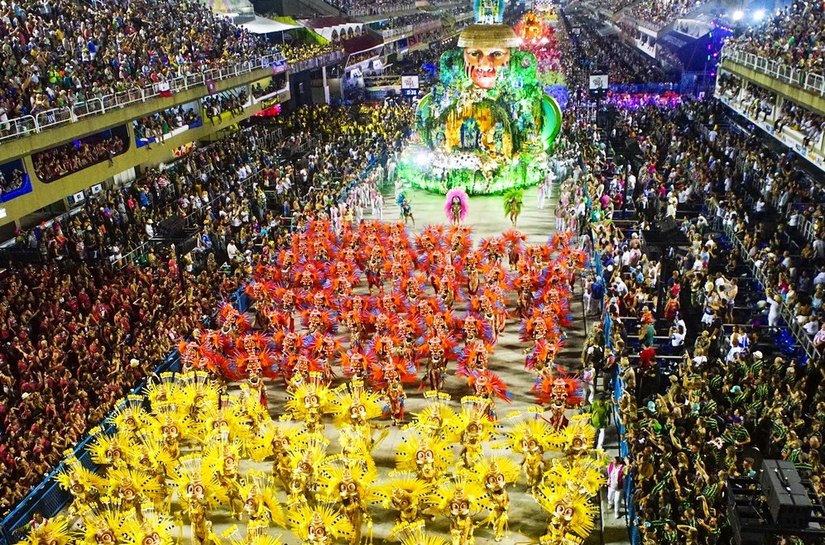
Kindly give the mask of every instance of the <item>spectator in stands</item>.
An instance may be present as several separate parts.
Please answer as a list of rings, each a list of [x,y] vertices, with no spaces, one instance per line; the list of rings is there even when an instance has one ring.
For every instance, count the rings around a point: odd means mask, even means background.
[[[825,30],[825,17],[822,4],[818,2],[797,1],[778,9],[772,17],[767,18],[763,24],[752,26],[739,37],[731,38],[726,42],[726,50],[739,50],[755,54],[773,61],[778,61],[792,67],[820,74],[825,66],[825,43],[821,40]]]
[[[784,253],[786,247],[799,248],[803,233],[780,223],[775,232],[767,230],[767,218],[777,218],[771,206],[800,179],[788,157],[775,158],[753,138],[740,138],[720,128],[713,142],[706,136],[720,112],[704,104],[690,104],[669,112],[651,108],[623,115],[616,132],[620,141],[634,132],[646,157],[637,177],[637,203],[641,193],[649,192],[654,199],[650,214],[653,221],[665,217],[665,204],[655,195],[664,195],[678,184],[692,185],[692,199],[675,207],[686,241],[667,262],[675,271],[669,291],[680,303],[678,324],[672,324],[670,336],[659,334],[659,321],[643,312],[639,321],[647,325],[637,357],[631,347],[630,372],[623,373],[635,387],[627,389],[619,404],[631,456],[638,526],[646,543],[682,542],[715,544],[733,539],[724,515],[729,476],[750,479],[757,475],[748,452],[756,445],[762,458],[778,457],[794,462],[804,475],[822,475],[820,431],[825,420],[825,412],[815,412],[824,404],[822,359],[809,359],[806,365],[783,351],[783,327],[793,330],[798,343],[823,343],[822,316],[808,294],[817,280],[799,271],[812,266]],[[635,276],[622,259],[624,234],[610,224],[591,224],[603,265],[621,263],[624,270],[611,270],[609,276],[625,273],[629,293],[636,292]],[[594,206],[601,206],[600,193],[618,185],[608,183],[622,172],[609,162],[600,149],[582,148],[587,167],[585,176]],[[614,356],[623,356],[620,347],[634,342],[631,316],[610,282],[606,311],[612,318],[607,345]],[[731,278],[745,274],[758,275],[766,293],[748,292],[748,300],[768,300],[770,308],[755,311],[743,320],[735,301],[742,297],[742,282]],[[676,333],[685,330],[688,338],[701,315],[704,331],[695,339],[693,354],[657,355],[655,347],[673,343]],[[702,213],[690,204],[704,198],[712,198],[714,221],[684,220],[683,215]],[[764,195],[765,219],[759,220],[753,213],[756,202]],[[707,230],[710,224],[725,227],[727,239]],[[767,172],[774,177],[769,191],[763,186]],[[740,321],[733,329],[724,326],[723,319]],[[644,288],[655,298],[656,281]],[[730,273],[722,273],[739,253]],[[584,132],[578,141],[587,142],[590,136]],[[710,126],[692,122],[701,119]],[[656,303],[648,309],[654,315]]]
[[[62,0],[51,0],[46,11],[43,3],[35,0],[21,0],[14,3],[14,9],[0,19],[0,48],[3,52],[4,71],[0,101],[8,118],[39,114],[60,106],[70,108],[87,100],[122,91],[158,84],[178,77],[197,74],[205,70],[234,64],[277,52],[277,48],[265,40],[232,24],[229,19],[213,14],[209,6],[195,2],[148,2],[143,0],[127,4],[108,3],[105,9],[98,9],[96,4],[78,3]],[[43,122],[67,118],[65,112],[47,115]],[[139,22],[132,17],[134,13],[142,14]],[[181,27],[192,31],[180,32]]]
[[[18,189],[23,185],[24,177],[23,179],[24,173],[19,169],[15,168],[10,175],[7,175],[0,169],[0,197],[5,193],[9,193]]]
[[[32,156],[35,172],[39,179],[44,182],[50,182],[106,160],[112,166],[114,157],[124,152],[127,147],[125,139],[119,136],[114,135],[104,138],[96,136],[85,138],[74,143],[69,143],[37,153]]]

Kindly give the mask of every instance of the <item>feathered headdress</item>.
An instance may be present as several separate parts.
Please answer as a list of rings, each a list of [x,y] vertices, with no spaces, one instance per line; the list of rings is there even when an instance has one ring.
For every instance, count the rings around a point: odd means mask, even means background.
[[[340,427],[349,424],[355,419],[367,421],[380,417],[383,413],[382,399],[380,394],[367,390],[362,380],[354,378],[349,384],[343,384],[334,390],[334,396],[331,400],[332,412],[336,426]]]
[[[436,480],[446,473],[453,464],[454,454],[452,448],[452,441],[429,435],[425,435],[415,428],[408,428],[396,450],[396,468],[401,471],[417,471],[420,467],[432,465],[432,475],[427,476],[429,481]]]
[[[256,513],[249,513],[250,517],[257,519],[268,519],[277,526],[286,527],[287,523],[286,515],[278,499],[278,493],[274,479],[271,475],[256,471],[250,471],[246,476],[240,488],[240,495],[245,500],[247,509],[255,509]]]
[[[350,539],[354,532],[353,527],[343,512],[336,510],[329,506],[322,506],[312,507],[304,503],[296,506],[289,514],[289,522],[292,532],[300,539],[306,543],[310,535],[320,531],[336,540]]]
[[[37,525],[34,525],[29,533],[20,543],[24,545],[67,545],[73,540],[69,529],[70,521],[66,516],[58,515]]]
[[[390,539],[398,539],[402,545],[448,545],[448,540],[442,537],[435,535],[427,534],[425,530],[425,523],[423,520],[410,523],[403,523],[396,526],[392,531],[390,535]]]
[[[454,221],[452,207],[453,202],[456,198],[460,206],[459,218],[455,218],[463,222],[465,220],[469,206],[469,197],[463,188],[456,187],[449,190],[446,195],[445,198],[444,210],[448,220]]]
[[[457,413],[449,406],[450,395],[444,392],[432,390],[424,393],[424,397],[427,402],[427,406],[419,412],[414,415],[414,422],[409,425],[415,427],[426,436],[444,437],[448,430],[458,425],[457,421],[459,417]]]
[[[525,451],[525,447],[529,441],[534,440],[542,451],[547,451],[558,444],[559,440],[556,433],[552,429],[545,419],[540,418],[537,413],[528,413],[528,418],[519,421],[507,432],[505,443],[509,449],[518,454],[523,454]],[[520,413],[516,413],[516,416],[521,417]]]

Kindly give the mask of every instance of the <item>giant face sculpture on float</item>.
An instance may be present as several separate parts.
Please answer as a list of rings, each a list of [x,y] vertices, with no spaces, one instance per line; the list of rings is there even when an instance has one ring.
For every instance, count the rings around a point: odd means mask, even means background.
[[[521,41],[512,28],[502,23],[504,4],[498,0],[476,0],[476,21],[461,32],[456,49],[445,52],[440,61],[439,83],[419,103],[416,122],[422,145],[412,145],[402,163],[399,174],[414,186],[445,193],[452,187],[462,187],[470,194],[502,193],[512,187],[530,186],[543,179],[547,155],[560,128],[561,114],[557,104],[545,93],[537,78],[535,57],[531,53],[518,50]]]
[[[472,48],[469,47],[464,49],[463,56],[466,71],[471,80],[479,87],[485,89],[492,89],[501,70],[509,65],[511,57],[509,49],[499,47],[483,48],[476,47]]]

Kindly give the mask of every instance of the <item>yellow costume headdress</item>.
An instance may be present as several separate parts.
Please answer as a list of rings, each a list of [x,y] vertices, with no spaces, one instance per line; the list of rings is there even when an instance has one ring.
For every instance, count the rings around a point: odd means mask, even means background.
[[[460,441],[463,434],[467,432],[477,433],[481,442],[487,442],[492,440],[496,433],[494,424],[490,420],[488,416],[488,409],[490,404],[490,400],[474,396],[466,396],[461,399],[462,411],[458,416],[447,428],[448,432],[446,436],[453,441]]]
[[[531,440],[535,440],[542,451],[552,450],[561,440],[545,420],[533,414],[529,414],[529,417],[516,423],[507,433],[506,440],[507,447],[515,453],[522,454],[524,451],[525,444]],[[520,417],[520,414],[516,413],[510,417]]]
[[[316,480],[320,497],[325,501],[333,503],[339,500],[339,488],[343,483],[348,486],[357,488],[358,496],[365,502],[375,501],[377,499],[375,485],[377,478],[377,473],[373,464],[369,463],[366,459],[354,457],[346,458],[340,455],[335,455],[326,458],[320,463],[318,476]]]
[[[250,471],[241,487],[241,496],[245,502],[245,507],[250,517],[250,528],[253,524],[253,520],[267,519],[278,526],[286,527],[287,521],[286,516],[277,496],[277,491],[274,478],[270,475],[255,471]],[[248,512],[254,509],[255,512]]]
[[[81,514],[79,525],[79,534],[75,541],[78,545],[82,543],[89,545],[120,545],[129,543],[127,536],[129,520],[135,517],[134,510],[130,509],[126,511],[121,510],[121,502],[115,498],[102,498],[100,503]]]
[[[156,427],[148,427],[139,431],[135,436],[134,443],[134,448],[130,451],[129,465],[147,472],[169,474],[172,470],[177,461],[168,450],[164,449],[164,441],[159,429]]]
[[[431,496],[435,489],[435,484],[418,479],[414,473],[403,473],[395,476],[388,481],[379,485],[376,489],[376,497],[382,503],[385,508],[399,511],[399,521],[390,533],[391,535],[402,531],[402,527],[423,517],[423,511],[428,507]]]
[[[132,503],[136,502],[139,504],[150,498],[154,499],[162,496],[163,491],[159,483],[150,475],[142,471],[125,467],[118,467],[109,469],[107,476],[107,490],[110,497],[114,498],[118,498],[122,501]]]
[[[410,425],[416,427],[426,435],[435,435],[444,437],[447,431],[458,426],[458,414],[449,405],[450,395],[444,392],[432,390],[424,393],[424,397],[428,404],[423,410],[414,415],[414,423]]]
[[[598,508],[592,503],[589,495],[572,491],[566,486],[561,486],[546,482],[540,485],[534,495],[537,502],[551,517],[547,534],[550,538],[549,543],[561,542],[569,538],[570,534],[583,540],[587,538],[594,528],[594,519],[598,512]]]
[[[334,390],[334,397],[330,399],[331,407],[335,425],[339,427],[356,423],[365,422],[380,417],[383,413],[381,397],[378,393],[366,390],[363,381],[358,379],[353,379],[349,384],[343,384]]]
[[[144,393],[149,400],[153,412],[156,412],[163,406],[180,403],[181,399],[181,386],[175,374],[171,372],[163,372],[158,375],[154,375],[144,389]]]
[[[286,403],[286,414],[282,415],[282,419],[300,421],[306,422],[311,411],[317,411],[318,415],[328,414],[333,411],[333,407],[332,400],[333,396],[331,391],[326,385],[322,383],[323,377],[318,373],[310,373],[310,381],[303,383],[292,393],[291,397]]]
[[[134,435],[146,425],[149,414],[145,409],[143,405],[145,398],[140,395],[131,394],[117,404],[112,414],[108,417],[107,421],[113,423],[119,430],[131,435]]]
[[[594,448],[596,436],[596,430],[593,426],[590,419],[590,415],[586,414],[582,414],[571,417],[567,426],[553,438],[552,449],[560,451],[569,456],[573,456],[582,455]]]
[[[107,434],[102,427],[97,426],[88,432],[92,439],[87,447],[91,457],[92,461],[99,466],[110,467],[115,467],[126,464],[132,446],[126,433],[115,431],[112,435]]]
[[[214,411],[205,419],[205,438],[204,442],[207,443],[217,440],[222,441],[227,441],[250,438],[251,434],[248,423],[244,421],[236,407],[239,402],[236,397],[224,396],[221,408]]]
[[[218,389],[210,380],[208,373],[201,371],[192,371],[188,373],[178,375],[180,384],[180,397],[184,410],[183,422],[190,435],[202,443],[205,441],[208,432],[207,423],[218,409],[220,402],[220,393]]]
[[[564,486],[573,491],[578,491],[594,497],[607,482],[603,470],[606,460],[601,458],[579,457],[562,457],[550,459],[550,468],[544,473],[544,480],[552,485],[557,487]]]
[[[297,468],[300,464],[310,464],[313,474],[322,461],[326,456],[326,450],[330,442],[320,435],[303,432],[296,435],[298,446],[293,448],[292,452],[290,452],[291,464],[293,469]]]
[[[444,515],[449,515],[451,508],[451,504],[458,503],[465,504],[471,513],[477,512],[482,508],[481,501],[485,495],[485,491],[478,483],[459,476],[452,479],[441,482],[430,498],[430,502],[435,511]]]
[[[80,461],[71,454],[66,459],[60,471],[56,474],[55,479],[61,488],[72,494],[74,501],[70,509],[71,512],[89,507],[88,501],[97,497],[105,487],[106,479],[83,466]]]
[[[401,471],[416,471],[420,478],[424,478],[428,481],[432,482],[448,471],[454,460],[454,454],[452,448],[452,442],[438,437],[426,436],[417,429],[411,428],[404,436],[402,442],[396,449],[396,468]],[[422,477],[422,470],[427,471]]]
[[[189,455],[182,458],[176,466],[171,476],[172,481],[178,490],[178,496],[185,512],[190,509],[190,503],[195,500],[203,501],[209,509],[213,508],[219,504],[227,501],[226,495],[214,473],[210,472],[199,456]]]
[[[520,467],[517,462],[511,458],[502,456],[494,456],[489,458],[482,458],[478,465],[476,466],[475,471],[466,473],[467,478],[475,480],[480,486],[484,487],[489,479],[499,479],[501,487],[516,482],[520,474]]]
[[[58,515],[34,527],[20,543],[23,545],[68,545],[72,539],[69,527],[69,518]]]
[[[398,539],[402,545],[448,545],[448,540],[442,537],[433,535],[428,535],[425,530],[425,525],[424,521],[418,521],[413,523],[403,523],[394,528],[390,535],[391,539]]]
[[[124,538],[126,542],[132,545],[172,545],[176,542],[173,533],[176,525],[173,519],[169,516],[155,510],[149,503],[141,507],[141,513],[142,521],[135,517],[129,518],[126,522],[124,529]]]
[[[280,537],[273,536],[264,533],[247,531],[246,535],[242,535],[237,525],[233,525],[222,534],[222,538],[228,538],[230,545],[284,545]]]
[[[265,424],[259,429],[257,434],[251,440],[247,447],[250,457],[253,461],[260,462],[274,455],[274,446],[275,442],[280,442],[282,448],[290,449],[300,434],[298,428],[292,428],[270,421]],[[306,439],[305,434],[302,438]]]
[[[325,541],[324,536],[330,535],[334,539],[349,539],[354,532],[351,524],[344,514],[328,506],[311,507],[306,504],[301,504],[290,512],[289,521],[292,532],[303,541]]]

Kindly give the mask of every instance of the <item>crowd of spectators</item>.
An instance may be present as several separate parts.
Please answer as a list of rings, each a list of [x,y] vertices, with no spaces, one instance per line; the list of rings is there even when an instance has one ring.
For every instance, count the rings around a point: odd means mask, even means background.
[[[411,11],[416,9],[415,2],[410,0],[377,0],[373,1],[355,0],[331,0],[330,3],[345,13],[350,16],[368,16]]]
[[[634,4],[638,0],[592,0],[588,3],[598,9],[603,9],[610,13],[617,13],[625,9]]]
[[[68,143],[36,153],[32,157],[33,164],[36,175],[42,182],[50,182],[101,162],[108,160],[110,167],[113,163],[113,159],[128,148],[127,140],[122,136],[114,134],[110,136],[102,137],[95,136]]]
[[[818,149],[821,145],[822,141],[823,128],[825,128],[825,118],[787,99],[786,99],[778,114],[774,125],[776,130],[781,134],[783,130],[788,129],[795,131],[801,135],[805,147],[813,146]]]
[[[702,0],[657,0],[653,2],[639,2],[632,6],[629,10],[630,15],[657,28],[663,27],[679,17],[685,16],[702,4]]]
[[[754,487],[761,459],[778,458],[791,461],[821,496],[825,491],[821,454],[825,407],[822,358],[808,358],[798,346],[825,347],[825,238],[816,235],[821,256],[804,242],[804,237],[790,219],[800,212],[787,201],[808,188],[791,154],[776,157],[754,137],[719,128],[724,115],[718,103],[687,103],[675,108],[646,108],[620,111],[615,128],[615,142],[637,141],[641,162],[628,162],[629,155],[610,157],[608,142],[590,129],[579,134],[584,167],[573,174],[588,188],[593,208],[580,218],[599,253],[599,267],[587,282],[587,299],[609,316],[593,329],[583,353],[585,367],[592,364],[604,377],[607,392],[618,377],[625,388],[616,402],[628,450],[626,460],[632,471],[636,527],[644,544],[665,543],[709,544],[728,543],[734,538],[726,510],[731,487]],[[652,233],[662,220],[674,220],[681,235],[668,237],[669,244],[657,260],[642,233]],[[811,216],[821,218],[821,209],[812,206]],[[618,224],[609,218],[636,218]],[[791,218],[777,219],[788,210]],[[822,199],[816,190],[810,199]]]
[[[35,114],[61,105],[70,106],[92,96],[99,96],[148,85],[179,76],[198,73],[204,69],[227,66],[278,50],[275,46],[233,24],[229,19],[213,14],[208,5],[200,2],[147,1],[107,3],[102,10],[97,3],[68,0],[18,0],[6,4],[0,17],[0,48],[4,60],[0,98],[0,106],[9,118]]]
[[[768,17],[764,23],[751,26],[741,36],[728,38],[725,45],[726,49],[740,50],[762,56],[772,61],[778,61],[792,67],[816,73],[822,73],[825,68],[825,14],[822,3],[808,0],[797,0],[779,9]]]
[[[773,116],[777,98],[775,92],[769,90],[749,82],[743,89],[741,86],[741,80],[731,77],[725,77],[719,79],[719,88],[721,93],[735,104],[744,110],[747,116],[758,121],[774,121]]]
[[[287,43],[281,45],[280,49],[285,57],[288,64],[296,63],[308,60],[320,56],[336,52],[341,50],[340,46],[334,43],[321,44],[315,43],[301,43],[291,44]]]
[[[196,276],[184,272],[185,286],[181,282],[173,254],[158,253],[152,256],[147,267],[116,271],[82,264],[72,274],[53,265],[23,267],[0,283],[4,295],[0,310],[0,377],[4,394],[0,406],[1,429],[0,446],[0,512],[6,512],[64,456],[64,450],[78,442],[91,427],[98,425],[117,400],[124,396],[163,359],[182,337],[188,334],[213,312],[218,301],[227,296],[236,283],[215,271],[205,271]]]
[[[22,187],[24,180],[24,172],[18,168],[13,168],[10,174],[0,170],[0,197],[4,194],[12,192]]]
[[[176,129],[201,121],[201,117],[198,112],[191,108],[185,108],[182,104],[175,108],[171,108],[157,112],[149,116],[133,121],[134,129],[135,139],[139,141],[145,139],[155,138],[155,142],[163,143],[165,136],[169,134]]]
[[[281,74],[272,77],[266,87],[262,87],[259,83],[252,84],[250,91],[253,97],[256,99],[284,88],[287,82],[287,78],[285,74]]]
[[[561,54],[562,58],[572,59],[572,63],[568,59],[567,74],[575,81],[586,81],[594,69],[608,70],[610,84],[635,83],[655,83],[671,81],[671,77],[658,66],[655,61],[638,50],[622,42],[617,35],[602,36],[599,32],[595,21],[579,19],[583,23],[580,34],[571,38],[569,55]]]
[[[378,32],[402,28],[402,27],[419,25],[438,21],[441,19],[434,15],[427,13],[416,13],[414,14],[406,15],[399,17],[394,17],[380,21],[375,24],[375,30],[380,31]]]
[[[201,99],[202,108],[206,117],[214,126],[216,123],[216,118],[219,125],[223,120],[223,113],[229,112],[232,118],[243,113],[244,108],[248,100],[247,92],[244,88],[235,92],[227,91],[214,95],[206,96]]]

